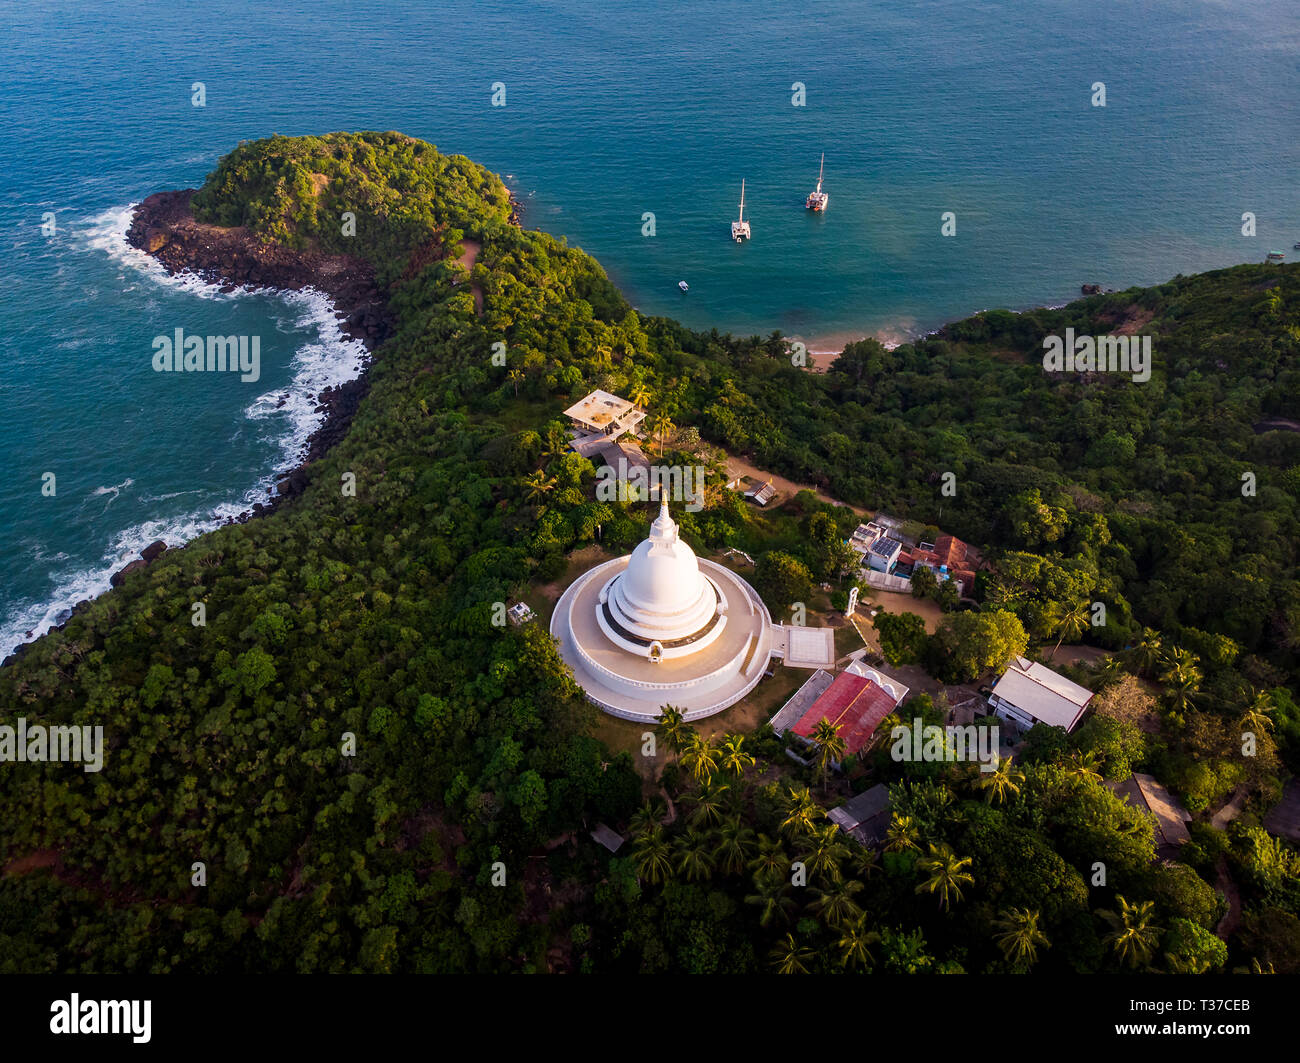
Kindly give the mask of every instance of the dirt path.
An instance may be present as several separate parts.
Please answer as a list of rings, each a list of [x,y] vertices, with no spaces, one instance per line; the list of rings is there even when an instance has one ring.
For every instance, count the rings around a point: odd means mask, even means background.
[[[1241,916],[1241,903],[1239,890],[1228,871],[1226,857],[1220,856],[1216,864],[1216,889],[1226,897],[1229,903],[1229,909],[1215,929],[1216,935],[1226,941],[1238,926]]]
[[[793,482],[777,474],[759,469],[742,458],[727,455],[727,475],[730,481],[742,475],[760,483],[769,481],[779,493],[782,502],[803,490],[810,490],[821,500],[837,506],[845,506],[861,516],[871,516],[868,510],[838,501],[812,485]]]
[[[1246,800],[1246,786],[1239,786],[1222,808],[1215,813],[1211,820],[1211,825],[1217,830],[1225,830],[1231,822],[1241,814]]]

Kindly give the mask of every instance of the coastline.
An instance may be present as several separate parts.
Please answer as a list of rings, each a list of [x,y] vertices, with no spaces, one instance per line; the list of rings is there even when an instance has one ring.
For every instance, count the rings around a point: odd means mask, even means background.
[[[365,345],[367,361],[357,378],[321,392],[315,398],[324,419],[307,440],[298,463],[276,476],[275,493],[268,504],[255,503],[251,509],[227,520],[226,524],[246,521],[249,517],[272,510],[279,502],[300,492],[305,485],[305,468],[341,439],[368,388],[368,358],[393,332],[393,324],[384,293],[379,290],[369,263],[349,256],[294,251],[277,245],[266,246],[244,228],[225,229],[196,221],[189,206],[196,189],[154,193],[136,207],[126,234],[127,243],[153,257],[169,274],[190,273],[225,293],[240,288],[280,293],[313,289],[328,298],[343,335]]]
[[[62,630],[69,620],[102,593],[121,584],[130,574],[146,567],[168,550],[179,548],[206,532],[272,512],[280,503],[300,493],[306,485],[306,469],[343,436],[368,388],[368,370],[374,349],[390,336],[393,328],[385,295],[378,289],[368,263],[347,257],[296,252],[276,246],[266,247],[244,229],[223,229],[197,222],[188,208],[194,189],[155,193],[133,207],[124,237],[127,245],[150,256],[170,277],[186,274],[225,294],[239,291],[287,297],[294,293],[322,298],[343,339],[360,343],[364,349],[357,376],[307,396],[320,419],[287,465],[278,460],[261,482],[270,482],[265,501],[250,501],[251,492],[244,494],[245,508],[236,513],[213,513],[212,519],[170,545],[162,538],[153,539],[132,559],[96,578],[87,597],[49,601],[45,620],[14,644],[0,646],[0,668],[12,661],[47,632]]]

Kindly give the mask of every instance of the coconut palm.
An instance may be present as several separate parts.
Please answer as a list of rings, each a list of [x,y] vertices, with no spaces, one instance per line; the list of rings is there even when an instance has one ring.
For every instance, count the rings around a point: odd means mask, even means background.
[[[980,772],[974,786],[985,793],[986,803],[995,803],[1002,804],[1011,797],[1019,793],[1024,779],[1024,773],[1013,765],[1013,757],[1007,756],[1000,759],[995,770],[991,772]]]
[[[655,727],[655,733],[666,741],[675,753],[680,753],[687,743],[689,734],[694,732],[685,723],[682,711],[673,705],[665,704],[661,709],[659,720]]]
[[[556,479],[547,477],[543,471],[537,470],[524,479],[523,484],[526,490],[527,501],[538,503],[543,501],[548,493],[554,489],[557,483]]]
[[[1151,675],[1162,656],[1162,638],[1156,630],[1149,628],[1144,628],[1140,639],[1129,652],[1135,666],[1141,674]]]
[[[811,848],[802,858],[809,873],[828,878],[833,881],[839,881],[842,877],[841,863],[849,857],[848,847],[844,844],[838,827],[834,824],[826,824],[819,827],[814,825],[810,833]]]
[[[790,866],[790,860],[781,841],[760,833],[757,837],[755,855],[748,866],[758,874],[784,876]]]
[[[694,804],[694,809],[689,819],[690,825],[700,827],[709,827],[722,822],[725,805],[724,796],[729,788],[726,784],[719,784],[710,780],[702,784],[694,793],[685,796],[681,799]]]
[[[853,874],[863,880],[869,880],[874,872],[878,869],[879,861],[877,852],[873,849],[860,845],[853,845],[850,850],[850,858]]]
[[[1202,675],[1192,656],[1183,650],[1178,650],[1170,657],[1160,678],[1165,687],[1165,692],[1169,709],[1176,714],[1183,713],[1192,706],[1200,687]]]
[[[824,816],[824,811],[813,799],[809,790],[803,786],[790,786],[786,793],[786,816],[781,825],[781,829],[791,839],[812,834],[816,820]]]
[[[1123,896],[1117,896],[1119,911],[1105,910],[1097,912],[1110,929],[1103,942],[1112,946],[1121,962],[1131,967],[1146,965],[1154,954],[1162,932],[1160,928],[1150,925],[1155,912],[1154,902],[1149,900],[1130,905]]]
[[[656,825],[635,839],[633,856],[639,878],[651,884],[660,884],[672,876],[671,850],[665,838],[663,828]]]
[[[1028,909],[1012,908],[994,921],[994,926],[999,932],[993,937],[1009,963],[1030,967],[1036,962],[1038,947],[1049,948],[1051,943],[1038,927],[1039,912]]]
[[[1111,655],[1098,664],[1094,672],[1099,687],[1105,687],[1122,679],[1127,672],[1123,659],[1118,655]]]
[[[808,908],[815,913],[830,927],[841,927],[854,921],[862,915],[861,907],[853,900],[854,895],[863,889],[862,883],[850,878],[832,883],[825,888],[814,887],[810,890],[814,897]]]
[[[886,833],[886,843],[884,847],[886,851],[894,852],[919,851],[919,829],[910,815],[906,815],[895,812],[891,816],[890,823]]]
[[[525,375],[519,368],[514,368],[509,371],[507,375],[508,380],[513,384],[515,397],[518,397],[518,391],[519,383],[525,379]]]
[[[634,405],[644,409],[652,397],[652,393],[648,386],[642,381],[637,381],[632,387],[629,393],[629,399]]]
[[[782,876],[758,874],[754,876],[755,892],[745,897],[745,902],[759,908],[759,925],[765,929],[774,922],[788,923],[791,913],[796,906],[794,901],[789,896],[789,886]]]
[[[718,767],[718,752],[707,739],[692,731],[681,753],[681,762],[687,769],[698,784],[703,785],[711,780]]]
[[[738,777],[743,776],[745,768],[754,764],[756,758],[744,750],[744,736],[733,734],[727,736],[722,745],[720,752],[720,765],[723,770]]]
[[[918,868],[928,877],[915,888],[917,893],[929,892],[937,896],[941,910],[949,911],[952,903],[964,899],[961,887],[973,885],[974,881],[973,875],[965,869],[974,861],[969,857],[958,857],[947,843],[942,842],[937,845],[931,843],[928,854],[918,859]]]
[[[658,797],[647,801],[630,817],[629,828],[633,836],[640,836],[661,824],[666,812],[666,804]]]
[[[863,914],[841,929],[841,936],[837,944],[841,952],[841,962],[846,968],[852,966],[865,969],[871,967],[874,961],[869,947],[880,941],[880,934],[867,928],[867,916]]]
[[[1068,638],[1071,642],[1080,637],[1090,624],[1090,603],[1085,600],[1080,600],[1068,608],[1058,605],[1054,617],[1054,628],[1058,635],[1058,641],[1051,654],[1052,660],[1063,641]]]
[[[677,838],[674,844],[677,858],[676,870],[688,881],[706,880],[712,875],[714,868],[713,858],[708,848],[706,836],[693,829],[689,829]]]
[[[1256,691],[1250,704],[1243,714],[1239,722],[1240,731],[1261,734],[1271,731],[1273,727],[1273,721],[1269,715],[1274,709],[1274,702],[1271,694],[1267,691]]]
[[[1092,750],[1085,752],[1076,750],[1071,755],[1066,763],[1065,769],[1068,776],[1077,782],[1100,782],[1102,778],[1099,768],[1099,761],[1096,753]]]
[[[748,863],[754,832],[743,824],[739,818],[734,818],[725,822],[719,829],[717,846],[715,851],[717,866],[725,875],[736,875],[743,873]]]
[[[566,454],[570,448],[570,439],[568,434],[562,426],[556,423],[551,423],[546,430],[542,454],[544,461],[548,464]]]
[[[784,939],[771,949],[772,964],[780,974],[808,974],[808,964],[813,958],[814,954],[811,950],[797,943],[793,935],[787,933]]]
[[[823,718],[814,728],[811,739],[817,748],[816,760],[822,776],[823,792],[826,791],[829,768],[832,763],[841,761],[845,754],[847,747],[845,740],[839,735],[839,727]]]

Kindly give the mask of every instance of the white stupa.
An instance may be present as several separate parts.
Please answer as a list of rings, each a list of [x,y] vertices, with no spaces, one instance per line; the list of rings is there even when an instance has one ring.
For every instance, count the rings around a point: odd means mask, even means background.
[[[720,712],[747,694],[763,676],[773,647],[772,621],[766,607],[748,582],[719,565],[698,559],[689,545],[680,539],[665,497],[649,535],[630,555],[607,562],[580,576],[561,596],[551,620],[551,633],[587,696],[608,713],[640,721],[659,717],[663,704],[677,705],[690,720]]]

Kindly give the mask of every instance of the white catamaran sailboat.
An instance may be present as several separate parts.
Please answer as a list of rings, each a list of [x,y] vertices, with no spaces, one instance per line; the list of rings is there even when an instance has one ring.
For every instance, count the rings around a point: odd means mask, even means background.
[[[815,191],[809,194],[806,201],[806,208],[815,212],[821,212],[825,210],[828,204],[829,197],[827,193],[822,191],[824,168],[824,152],[821,158],[821,166]]]
[[[743,216],[744,200],[744,179],[742,179],[742,192],[739,207],[739,219],[731,223],[731,233],[736,242],[741,242],[751,237],[751,231],[749,222],[745,221]]]

